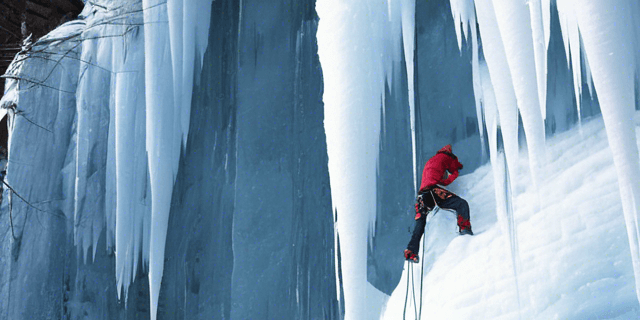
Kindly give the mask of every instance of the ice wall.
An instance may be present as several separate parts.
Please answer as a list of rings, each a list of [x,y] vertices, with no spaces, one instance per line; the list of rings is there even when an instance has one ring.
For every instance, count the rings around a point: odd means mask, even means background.
[[[597,94],[599,103],[589,102],[590,110],[584,113],[593,114],[593,105],[601,107],[610,144],[614,152],[630,245],[636,278],[640,277],[639,267],[638,198],[640,188],[636,182],[640,169],[633,125],[637,80],[636,75],[638,56],[637,18],[640,14],[639,7],[629,0],[613,4],[602,1],[557,1],[557,8],[550,2],[531,1],[526,3],[497,0],[474,0],[484,52],[496,100],[501,138],[505,141],[506,171],[512,171],[517,139],[517,121],[511,111],[508,117],[504,114],[516,104],[524,129],[531,175],[535,186],[544,176],[538,169],[545,160],[543,118],[547,117],[546,132],[553,132],[571,122],[575,114],[580,123],[584,96],[593,97]],[[513,219],[508,209],[511,197],[508,178],[504,192],[496,188],[498,202],[505,200],[514,265],[517,261],[517,244]],[[572,77],[574,98],[569,100],[561,82],[567,78],[558,57],[564,52]],[[496,176],[506,176],[501,165],[493,168]],[[559,28],[562,34],[562,48],[554,34]],[[454,13],[461,12],[461,1],[455,1]],[[541,72],[543,64],[552,79],[547,83],[547,72]],[[512,91],[517,100],[504,96]],[[567,105],[577,107],[575,112],[571,112]],[[486,125],[492,124],[495,119],[486,119]],[[585,83],[589,89],[583,96]],[[487,126],[490,136],[494,128]],[[540,54],[546,50],[546,58]],[[491,146],[492,153],[497,149]],[[545,92],[550,87],[550,93]]]
[[[76,94],[77,87],[83,81],[79,70],[97,66],[93,60],[84,60],[82,53],[82,35],[88,28],[82,20],[64,25],[18,56],[7,77],[20,80],[13,89],[15,94],[4,95],[3,105],[12,106],[11,113],[10,159],[6,181],[16,192],[8,192],[5,187],[1,210],[2,250],[0,257],[3,273],[0,288],[1,299],[0,312],[2,318],[10,319],[75,317],[108,318],[142,317],[149,314],[147,290],[143,281],[138,281],[130,289],[137,294],[128,299],[129,310],[119,307],[113,252],[107,249],[106,232],[98,229],[104,226],[105,217],[104,204],[105,193],[99,194],[99,176],[105,174],[104,163],[99,167],[93,161],[105,161],[104,151],[96,152],[88,158],[85,179],[76,179],[77,162],[80,106],[88,108],[98,106],[106,112],[96,114],[107,126],[95,126],[103,129],[108,128],[109,106],[103,95],[96,95],[95,105],[87,94],[80,100]],[[102,217],[85,210],[74,215],[75,185],[78,180],[93,181],[80,198],[80,207],[98,210]],[[108,93],[110,81],[96,81],[91,90]],[[85,147],[98,141],[90,135],[101,131],[88,128],[85,132]],[[96,203],[86,203],[87,198],[92,198]],[[98,58],[87,53],[88,59]],[[93,73],[99,79],[105,76]],[[96,48],[92,43],[89,52]]]
[[[323,81],[315,35],[318,27],[318,18],[313,0],[267,2],[256,0],[242,2],[238,32],[237,104],[235,206],[232,234],[234,262],[231,280],[231,319],[271,318],[276,319],[338,318],[340,314],[334,255],[332,202],[330,190],[326,140],[323,123],[326,114],[322,101]]]
[[[411,120],[408,107],[407,84],[407,76],[404,59],[395,63],[392,87],[386,87],[380,131],[380,146],[376,182],[377,197],[376,202],[376,220],[367,255],[367,281],[386,294],[391,294],[400,279],[403,262],[402,259],[397,259],[398,253],[403,251],[407,244],[407,230],[412,226],[414,214],[413,206],[415,191],[413,183],[413,162]]]
[[[426,161],[446,144],[452,144],[454,151],[466,168],[462,173],[472,170],[487,159],[482,159],[482,150],[476,108],[476,98],[474,94],[472,37],[467,23],[458,27],[459,20],[454,20],[449,1],[416,1],[416,45],[415,68],[416,72],[415,97],[417,176],[421,177],[423,167]],[[466,17],[470,11],[464,11],[462,6],[457,6]],[[459,36],[456,32],[457,27],[462,31]],[[421,184],[418,178],[417,185]],[[467,1],[456,1],[462,3]]]
[[[267,4],[256,1],[101,1],[87,3],[81,20],[64,26],[38,42],[24,57],[24,66],[10,75],[20,79],[2,102],[2,106],[15,106],[10,143],[10,166],[6,180],[30,205],[5,191],[2,207],[2,269],[0,317],[9,319],[82,317],[112,319],[181,317],[191,319],[265,318],[340,318],[335,262],[333,221],[323,121],[322,78],[315,37],[318,21],[313,1],[285,1]]]

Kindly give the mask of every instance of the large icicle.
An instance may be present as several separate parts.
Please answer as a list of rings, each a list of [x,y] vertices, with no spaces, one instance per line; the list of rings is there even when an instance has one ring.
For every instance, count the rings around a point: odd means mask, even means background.
[[[504,48],[496,20],[491,0],[475,0],[476,10],[480,32],[483,43],[484,54],[489,72],[492,86],[495,90],[495,98],[498,110],[499,125],[502,133],[507,161],[511,176],[516,176],[515,170],[518,157],[518,118],[516,98]]]
[[[401,8],[402,30],[402,35],[407,73],[408,91],[411,133],[412,144],[413,176],[414,181],[413,185],[417,187],[417,164],[415,118],[415,89],[414,76],[415,72],[414,67],[415,39],[415,0],[402,0]]]
[[[513,209],[510,177],[515,177],[517,173],[516,169],[518,154],[518,118],[516,104],[516,97],[512,77],[496,18],[491,0],[476,0],[475,2],[480,32],[482,37],[486,63],[479,66],[479,71],[483,94],[483,106],[490,149],[490,157],[492,165],[495,184],[495,193],[497,204],[497,216],[503,233],[508,237],[510,248],[517,293],[519,298],[518,279],[518,264],[519,259],[517,233]],[[499,151],[498,138],[503,141]]]
[[[614,158],[629,241],[634,272],[636,293],[640,301],[640,236],[638,220],[640,208],[640,162],[634,126],[635,95],[634,86],[636,55],[635,32],[634,28],[637,28],[631,16],[632,5],[626,0],[617,1],[615,6],[605,0],[578,0],[572,6],[575,10],[586,53],[590,64],[595,87],[597,91],[609,142]]]
[[[323,99],[325,106],[325,128],[327,139],[332,200],[337,212],[337,226],[341,256],[342,276],[344,293],[345,319],[360,319],[367,309],[367,245],[376,217],[376,183],[380,130],[381,104],[384,99],[384,86],[389,58],[399,62],[399,56],[385,56],[385,46],[399,43],[402,34],[392,34],[389,30],[400,30],[391,26],[387,13],[398,12],[385,0],[354,0],[350,1],[325,0],[317,2],[316,9],[320,17],[318,32],[319,54],[325,81],[325,87]],[[411,17],[403,16],[403,20]]]
[[[532,32],[534,51],[537,83],[540,108],[543,120],[546,118],[546,108],[547,60],[547,49],[548,39],[545,33],[546,23],[541,4],[541,0],[530,0],[528,4],[531,21]]]
[[[106,162],[109,107],[109,98],[111,79],[111,38],[99,36],[109,28],[103,26],[89,25],[83,33],[82,51],[77,93],[78,117],[77,134],[75,195],[74,212],[74,238],[86,261],[89,247],[93,248],[94,257],[97,247],[97,243],[105,222],[104,198],[105,186],[105,168]]]
[[[186,140],[187,132],[182,132],[183,121],[180,117],[191,112],[185,110],[190,110],[190,106],[182,105],[183,83],[183,55],[184,51],[183,40],[183,0],[167,0],[166,3],[169,32],[169,40],[171,51],[171,55],[173,82],[173,94],[175,119],[180,119],[180,130],[175,130],[175,139],[184,139],[186,145]],[[188,126],[188,118],[187,123]]]
[[[451,9],[453,18],[454,24],[459,49],[462,50],[462,39],[463,35],[466,41],[468,38],[469,27],[471,28],[471,32],[475,32],[475,20],[474,5],[473,0],[450,0]]]
[[[147,261],[148,255],[142,255],[142,244],[145,237],[143,221],[150,215],[150,207],[146,201],[147,163],[145,148],[145,93],[143,89],[133,90],[131,88],[144,88],[144,30],[141,26],[134,32],[126,33],[124,37],[114,41],[114,51],[117,57],[114,66],[116,80],[114,97],[115,111],[115,131],[116,195],[116,221],[115,225],[116,235],[115,241],[116,245],[116,278],[119,298],[122,292],[126,301],[128,288],[134,279],[141,255]]]
[[[195,62],[196,58],[202,59],[207,45],[207,38],[209,29],[211,4],[212,0],[167,0],[167,10],[169,25],[171,54],[173,73],[174,100],[176,117],[180,122],[180,130],[176,130],[177,138],[182,138],[182,148],[186,148],[189,126]]]
[[[196,59],[200,60],[197,65],[202,65],[202,60],[207,47],[211,12],[211,4],[213,0],[180,0],[185,2],[182,10],[183,16],[181,20],[183,33],[179,35],[182,39],[182,65],[180,68],[182,71],[181,82],[182,92],[180,92],[181,99],[179,102],[182,107],[182,111],[180,116],[181,120],[183,147],[186,147],[190,118],[192,95],[192,91],[195,77],[199,77],[199,74],[195,73]],[[170,17],[171,21],[179,17]],[[174,40],[172,37],[172,45]]]
[[[495,94],[489,72],[486,64],[482,63],[479,68],[479,75],[481,79],[483,94],[483,109],[486,121],[488,136],[490,155],[490,160],[493,170],[493,175],[497,214],[500,225],[503,231],[508,237],[506,238],[511,250],[511,259],[515,282],[516,292],[518,303],[520,303],[520,294],[518,277],[520,266],[517,232],[513,209],[511,186],[511,179],[509,173],[506,153],[504,149],[504,145],[500,145],[498,140],[503,138],[502,134],[499,130],[499,117],[496,103]]]
[[[527,145],[529,153],[529,162],[534,185],[536,188],[541,178],[540,164],[545,158],[544,144],[545,136],[544,125],[540,108],[540,102],[538,94],[535,64],[535,58],[529,11],[525,2],[508,0],[493,0],[496,20],[499,28],[512,78],[514,88],[527,139]]]
[[[164,253],[173,185],[175,181],[180,153],[181,121],[179,117],[180,113],[175,105],[174,98],[172,62],[170,49],[169,26],[160,22],[168,20],[167,8],[164,2],[160,0],[143,0],[144,15],[145,63],[146,117],[146,148],[148,157],[152,199],[152,207],[149,256],[149,280],[151,307],[151,318],[156,320],[157,312],[157,304],[164,266]]]

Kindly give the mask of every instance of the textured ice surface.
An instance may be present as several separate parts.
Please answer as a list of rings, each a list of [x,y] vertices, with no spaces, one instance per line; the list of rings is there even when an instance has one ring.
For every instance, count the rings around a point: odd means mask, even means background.
[[[612,152],[602,118],[598,117],[583,122],[583,137],[576,128],[547,140],[549,160],[543,169],[549,173],[540,188],[545,204],[536,212],[536,193],[526,172],[526,153],[521,155],[519,176],[515,177],[515,218],[518,223],[519,242],[521,255],[520,285],[522,300],[522,319],[581,319],[585,318],[630,319],[640,316],[640,305],[635,295],[634,274],[618,186]],[[470,203],[474,236],[456,236],[427,249],[424,262],[426,267],[423,285],[422,319],[519,319],[509,245],[496,219],[491,167],[487,165],[453,183],[451,187]],[[397,319],[402,317],[406,295],[407,265],[399,285],[386,303],[383,319]],[[440,237],[453,227],[454,221],[430,222],[427,240]],[[418,268],[414,268],[414,286],[410,285],[406,319],[415,319],[412,301],[412,290],[416,289],[416,301],[420,299],[419,292],[420,280]],[[636,136],[640,136],[640,114],[635,113]],[[431,252],[437,252],[437,259],[432,259]]]
[[[417,179],[425,160],[443,145],[451,142],[468,172],[482,164],[485,149],[490,150],[494,174],[485,165],[473,175],[462,176],[453,188],[471,202],[474,227],[480,234],[430,245],[434,251],[425,284],[444,289],[425,292],[423,314],[514,318],[529,311],[541,318],[634,317],[639,313],[632,280],[638,257],[638,173],[637,136],[633,133],[638,39],[639,4],[627,0],[612,8],[604,1],[557,1],[561,13],[549,0],[522,2],[488,1],[318,1],[319,21],[315,1],[117,1],[88,1],[80,21],[66,24],[39,41],[23,63],[15,63],[1,104],[10,117],[8,182],[17,192],[5,191],[0,214],[0,318],[164,318],[170,315],[185,319],[306,318],[374,318],[398,282],[403,283],[401,249],[406,243]],[[604,121],[589,122],[581,133],[562,134],[578,121],[599,113],[601,104]],[[541,119],[546,117],[546,133],[560,134],[543,153]],[[335,52],[320,68],[315,31],[321,28],[320,53]],[[532,190],[530,168],[540,168],[538,195]],[[459,293],[461,275],[467,275],[464,294]],[[397,295],[392,296],[387,312],[392,312]],[[592,189],[602,186],[607,190],[594,196]],[[548,47],[547,63],[538,53]],[[546,64],[547,83],[539,78]],[[488,147],[481,143],[486,128]],[[543,264],[543,271],[530,271]]]
[[[5,190],[2,215],[1,294],[0,314],[2,318],[165,318],[170,314],[189,319],[268,318],[339,318],[337,295],[333,222],[323,122],[322,79],[315,38],[318,20],[312,3],[282,1],[276,6],[247,1],[188,2],[97,1],[86,4],[82,21],[64,25],[35,44],[22,68],[13,68],[13,76],[23,79],[7,86],[10,90],[3,100],[4,107],[16,107],[17,115],[11,111],[10,166],[7,181],[18,193],[11,195]],[[17,194],[32,202],[32,207],[20,201]]]

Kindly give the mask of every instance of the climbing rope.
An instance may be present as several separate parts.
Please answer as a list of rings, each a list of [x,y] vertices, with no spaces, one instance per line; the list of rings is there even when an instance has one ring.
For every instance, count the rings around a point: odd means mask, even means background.
[[[405,294],[405,299],[403,311],[403,320],[406,320],[406,312],[409,295],[409,287],[411,284],[412,290],[412,295],[414,303],[414,309],[415,319],[417,320],[421,319],[422,308],[424,277],[424,259],[421,260],[420,280],[419,307],[416,303],[415,284],[415,278],[413,275],[413,262],[406,260],[408,265],[407,268],[407,288]],[[432,190],[429,190],[433,200],[434,207],[426,213],[426,217],[431,213],[436,214],[440,209],[436,201]],[[424,256],[426,244],[423,232],[422,247],[422,252]]]
[[[421,319],[422,305],[423,290],[424,270],[424,259],[423,259],[421,261],[421,266],[420,287],[420,304],[418,318],[415,319]],[[434,216],[439,210],[440,209],[437,203],[433,194],[433,192],[431,189],[430,193],[434,202],[434,207],[426,214],[433,213]],[[425,244],[426,240],[423,236],[422,243],[422,249],[423,257],[424,258],[425,248]]]
[[[418,317],[415,319],[421,319],[422,305],[423,290],[424,270],[424,260],[426,259],[422,259],[421,262],[421,267],[420,286],[420,297],[419,310]],[[423,237],[422,243],[423,241],[422,250],[423,254],[423,258],[424,258],[425,248],[425,240]]]
[[[410,279],[412,268],[411,262],[408,260],[406,260],[407,264],[407,280],[406,289],[404,306],[403,313],[403,320],[406,320],[406,312],[408,299],[409,295],[409,291],[410,283],[411,283]]]

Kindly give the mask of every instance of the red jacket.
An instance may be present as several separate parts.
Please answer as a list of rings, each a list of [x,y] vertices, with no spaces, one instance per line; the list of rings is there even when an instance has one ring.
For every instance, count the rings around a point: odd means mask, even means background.
[[[463,165],[458,161],[457,157],[453,154],[451,145],[447,145],[438,151],[435,156],[429,159],[425,165],[422,176],[420,191],[422,191],[438,184],[446,186],[455,180],[459,174],[458,170],[462,169]],[[448,170],[450,174],[447,178],[444,173]]]

